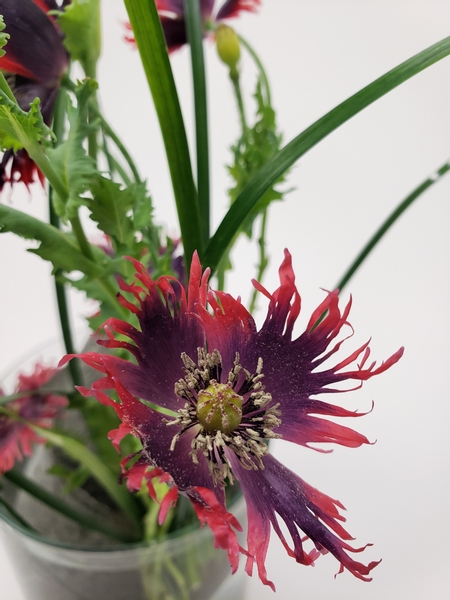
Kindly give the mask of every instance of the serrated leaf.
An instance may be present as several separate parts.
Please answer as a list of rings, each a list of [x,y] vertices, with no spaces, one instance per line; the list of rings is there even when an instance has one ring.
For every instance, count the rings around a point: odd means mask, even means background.
[[[10,35],[6,33],[2,33],[4,30],[6,26],[2,15],[0,15],[0,58],[5,55],[6,51],[2,48],[6,45]]]
[[[55,210],[64,222],[76,216],[79,207],[87,202],[81,196],[89,187],[93,179],[99,177],[94,161],[86,152],[83,143],[96,126],[88,123],[88,101],[97,88],[97,83],[93,80],[87,79],[76,89],[77,104],[75,108],[68,99],[68,116],[70,124],[70,128],[67,140],[56,148],[48,149],[47,153],[54,169],[68,191],[68,197],[64,201],[55,193],[54,202]]]
[[[0,89],[0,143],[2,150],[12,149],[16,152],[22,148],[28,149],[36,146],[46,140],[54,138],[53,134],[51,130],[44,122],[39,108],[40,100],[37,98],[31,103],[29,111],[25,112]]]
[[[134,201],[133,189],[129,188],[121,189],[121,185],[101,176],[91,187],[93,199],[87,201],[87,205],[91,212],[91,219],[98,223],[98,228],[107,235],[114,239],[119,245],[131,244],[134,240],[134,229],[133,222],[130,216],[130,212],[133,207]]]
[[[55,270],[60,269],[68,273],[75,271],[80,271],[92,279],[104,274],[108,264],[108,258],[106,254],[102,262],[97,263],[88,259],[82,254],[74,237],[70,234],[66,233],[27,214],[5,205],[0,204],[0,233],[12,232],[21,237],[41,242],[39,247],[30,251],[51,262]]]
[[[64,44],[72,59],[80,61],[86,73],[90,73],[90,66],[96,64],[101,52],[100,4],[100,0],[72,0],[72,2],[66,6],[64,11],[60,16],[57,23],[65,35]]]

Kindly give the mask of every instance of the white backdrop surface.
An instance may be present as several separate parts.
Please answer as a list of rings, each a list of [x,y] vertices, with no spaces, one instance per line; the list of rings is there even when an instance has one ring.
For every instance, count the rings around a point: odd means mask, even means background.
[[[371,583],[364,583],[345,573],[334,579],[338,566],[333,556],[320,557],[314,569],[301,566],[288,558],[277,539],[273,536],[267,561],[268,573],[283,600],[349,600],[448,599],[450,595],[449,515],[450,411],[447,370],[450,361],[449,278],[450,176],[435,185],[406,212],[343,293],[344,301],[351,292],[355,303],[350,320],[356,332],[347,350],[373,335],[373,356],[381,361],[403,344],[407,350],[400,363],[353,394],[342,395],[339,399],[347,408],[367,410],[375,399],[375,410],[355,425],[377,444],[354,450],[338,448],[331,454],[321,454],[280,441],[274,444],[274,454],[309,483],[346,504],[348,530],[357,537],[355,545],[375,544],[362,554],[363,562],[382,558]],[[288,186],[296,189],[271,209],[269,232],[270,269],[264,283],[270,291],[277,285],[277,270],[285,245],[292,253],[304,310],[298,334],[324,295],[320,288],[331,288],[367,239],[400,201],[450,156],[450,61],[448,57],[398,88],[340,128],[302,158],[289,175]],[[269,74],[280,128],[286,142],[343,100],[394,66],[449,34],[450,4],[445,0],[380,0],[371,3],[354,0],[265,0],[258,15],[245,15],[233,24],[256,47]],[[173,200],[159,132],[138,57],[122,40],[126,15],[121,0],[104,0],[104,54],[99,73],[100,90],[106,115],[124,139],[149,183],[155,202],[157,218],[175,235],[177,231]],[[0,375],[2,379],[28,355],[35,354],[59,338],[50,269],[35,256],[24,252],[25,244],[8,234],[0,236]],[[210,103],[213,221],[217,226],[226,208],[228,179],[224,165],[231,159],[228,149],[238,134],[238,124],[226,71],[216,58],[213,46],[205,43]],[[257,257],[253,246],[243,240],[233,254],[234,271],[227,290],[248,297]],[[173,55],[172,61],[187,123],[193,121],[187,47]],[[36,188],[31,197],[19,189],[1,199],[45,219],[45,195]],[[12,571],[0,547],[0,598],[7,600],[23,600]],[[74,323],[82,339],[85,315],[91,308],[80,295],[72,295]],[[275,597],[255,576],[249,581],[245,600],[263,600]],[[251,61],[245,56],[242,69],[253,85]],[[59,349],[44,357],[58,360]],[[260,321],[265,311],[261,301]]]

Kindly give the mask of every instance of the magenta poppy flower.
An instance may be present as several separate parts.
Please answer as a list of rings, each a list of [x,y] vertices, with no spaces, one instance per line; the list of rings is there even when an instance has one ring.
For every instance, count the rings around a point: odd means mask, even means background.
[[[97,342],[108,348],[126,349],[134,356],[134,361],[93,352],[80,355],[85,362],[105,375],[84,393],[115,409],[123,424],[109,435],[116,447],[128,432],[143,442],[140,458],[127,473],[129,488],[139,489],[143,478],[147,478],[150,493],[154,495],[152,479],[160,476],[171,488],[161,505],[161,521],[180,492],[189,497],[201,522],[212,528],[217,546],[227,550],[233,570],[237,568],[240,551],[246,555],[246,571],[251,574],[255,562],[262,582],[274,587],[266,575],[265,562],[271,528],[279,536],[289,555],[301,564],[310,565],[322,554],[329,552],[340,562],[340,572],[345,568],[364,581],[378,562],[365,565],[354,560],[347,552],[360,552],[348,543],[352,538],[342,525],[342,504],[317,490],[281,464],[269,453],[267,440],[280,438],[305,446],[319,442],[330,442],[353,448],[369,442],[365,436],[323,417],[357,417],[362,415],[317,398],[361,387],[362,382],[385,371],[398,361],[403,352],[403,347],[379,366],[369,359],[370,351],[368,342],[336,362],[332,360],[352,331],[348,321],[351,301],[341,310],[338,305],[338,291],[330,292],[312,315],[303,334],[293,338],[294,326],[300,312],[301,299],[297,291],[290,253],[286,251],[279,271],[280,286],[272,295],[256,281],[254,287],[268,299],[268,314],[259,331],[252,317],[239,300],[226,293],[208,290],[208,269],[203,275],[197,255],[193,260],[187,294],[183,287],[181,301],[177,302],[171,276],[153,281],[141,263],[134,261],[137,282],[132,285],[121,282],[121,302],[137,319],[140,329],[118,319],[109,319],[104,326],[108,339]],[[238,480],[247,503],[248,523],[247,551],[239,546],[234,530],[239,528],[237,520],[226,510],[224,488]],[[114,390],[121,401],[117,402],[107,396],[106,390]],[[282,520],[291,538],[289,543],[279,525]],[[314,549],[307,551],[304,546],[307,539],[311,540]],[[339,335],[344,328],[350,330],[346,338]]]
[[[36,97],[40,97],[42,114],[47,126],[51,123],[54,106],[62,77],[68,66],[68,56],[63,44],[63,35],[54,18],[46,13],[61,7],[53,0],[0,0],[0,12],[3,16],[6,26],[5,31],[10,37],[5,47],[6,54],[0,58],[0,69],[5,72],[8,80],[22,109],[27,111],[31,103]],[[16,153],[7,149],[0,164],[0,192],[7,181],[11,185],[20,180],[28,187],[39,176],[42,182],[42,176],[25,150],[20,150]]]
[[[187,42],[184,5],[183,0],[156,0],[156,6],[159,13],[169,53],[179,48]],[[260,0],[226,0],[216,12],[214,9],[215,0],[200,0],[200,8],[206,29],[209,22],[219,22],[225,19],[236,17],[243,11],[251,12],[255,12],[260,4]],[[134,38],[126,37],[127,41],[134,43]],[[127,23],[127,28],[131,30],[131,27]]]
[[[38,364],[31,375],[19,374],[16,392],[25,394],[3,405],[3,407],[36,426],[43,428],[50,428],[58,415],[68,404],[67,397],[48,393],[39,392],[39,389],[47,383],[57,371],[57,369],[43,366]],[[16,460],[21,460],[24,455],[31,456],[33,443],[45,443],[46,440],[42,438],[28,425],[0,412],[0,474],[12,469]],[[0,397],[4,394],[0,391]]]

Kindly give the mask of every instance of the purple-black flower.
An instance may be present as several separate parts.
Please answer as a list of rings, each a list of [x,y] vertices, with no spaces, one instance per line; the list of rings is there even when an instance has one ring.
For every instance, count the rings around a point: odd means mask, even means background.
[[[169,53],[179,48],[187,42],[187,38],[185,16],[184,4],[183,0],[156,0],[156,5],[161,21]],[[226,0],[218,10],[214,10],[215,0],[200,0],[200,7],[201,13],[205,26],[205,31],[209,28],[210,23],[215,23],[230,18],[238,16],[242,11],[255,12],[260,4],[260,0]],[[127,41],[134,43],[134,37],[126,37]],[[127,28],[132,29],[128,23]]]
[[[61,79],[68,66],[68,56],[63,44],[63,35],[53,16],[46,14],[61,7],[53,0],[0,0],[0,11],[6,24],[5,31],[10,36],[5,48],[6,54],[0,58],[0,69],[6,73],[7,78],[21,108],[27,112],[31,103],[36,97],[40,97],[42,114],[46,124],[50,125]],[[22,149],[15,154],[11,149],[4,153],[0,166],[0,192],[6,182],[13,184],[19,180],[28,187],[39,175],[42,181],[42,176],[26,151]]]
[[[299,563],[310,565],[322,554],[329,552],[340,562],[340,572],[345,568],[364,581],[378,562],[366,565],[351,558],[347,552],[363,551],[350,546],[351,535],[343,528],[342,504],[312,487],[280,463],[269,453],[267,440],[280,438],[305,446],[319,442],[330,442],[353,448],[369,442],[365,436],[323,417],[356,417],[362,415],[318,399],[322,394],[343,392],[342,382],[358,382],[349,389],[359,388],[364,381],[389,369],[403,355],[403,347],[379,366],[369,360],[370,352],[368,341],[331,367],[332,359],[347,338],[338,337],[344,327],[352,328],[347,321],[352,301],[341,311],[338,305],[338,290],[330,292],[312,315],[303,334],[293,338],[294,325],[300,313],[301,299],[296,287],[290,254],[286,251],[279,271],[280,286],[272,295],[256,281],[255,286],[269,301],[267,317],[260,331],[241,302],[225,292],[212,292],[207,285],[209,272],[202,273],[198,257],[194,255],[187,294],[184,287],[179,301],[169,276],[153,281],[143,265],[134,260],[137,282],[131,285],[121,282],[121,303],[137,317],[139,329],[124,321],[112,318],[103,326],[109,339],[97,342],[108,348],[126,349],[134,356],[134,361],[94,352],[79,355],[85,362],[105,375],[82,393],[95,396],[99,401],[115,409],[123,424],[109,435],[116,447],[128,432],[136,436],[142,443],[139,460],[126,472],[130,489],[140,489],[143,477],[147,479],[150,493],[154,495],[152,480],[159,477],[168,483],[170,490],[161,505],[161,521],[180,491],[189,497],[201,522],[209,524],[215,535],[216,546],[227,550],[233,570],[237,568],[240,551],[247,555],[246,572],[251,574],[255,562],[262,582],[273,587],[266,574],[265,561],[272,527],[289,553]],[[240,547],[234,531],[240,526],[225,505],[225,485],[239,481],[247,504],[248,522],[247,551]],[[308,537],[315,546],[308,553],[303,546]],[[291,545],[279,525],[283,520],[291,539]],[[112,400],[106,392],[113,389],[121,401]]]
[[[28,424],[32,424],[44,428],[48,428],[52,426],[56,417],[68,404],[67,397],[39,391],[41,387],[49,381],[58,370],[51,367],[44,367],[38,363],[31,375],[19,374],[16,390],[16,398],[2,405],[7,411],[14,413],[14,417],[0,412],[0,474],[12,469],[16,460],[21,460],[24,455],[29,456],[32,452],[32,443],[45,443],[46,440],[40,437]],[[4,395],[0,389],[0,398]],[[15,419],[16,414],[19,419]]]

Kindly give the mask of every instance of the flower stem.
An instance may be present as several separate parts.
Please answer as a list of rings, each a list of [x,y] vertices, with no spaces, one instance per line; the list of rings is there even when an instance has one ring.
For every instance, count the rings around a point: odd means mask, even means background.
[[[75,353],[70,323],[66,292],[64,284],[58,281],[59,271],[54,272],[54,280],[56,297],[60,322],[66,353],[71,354]],[[65,108],[66,104],[66,91],[61,87],[56,100],[53,121],[53,129],[58,145],[63,138],[66,112]],[[50,224],[59,229],[60,227],[60,220],[54,209],[53,202],[54,189],[49,182],[49,220]],[[74,385],[83,385],[83,379],[81,373],[79,359],[70,361],[69,370]]]
[[[103,117],[96,107],[91,108],[101,122],[101,126],[103,131],[114,143],[118,149],[121,153],[128,165],[132,173],[136,183],[141,183],[142,181],[136,166],[131,156],[126,148],[109,124]]]
[[[4,506],[13,519],[18,522],[21,526],[30,531],[35,532],[36,530],[24,519],[23,519],[21,515],[15,511],[15,510],[5,499],[0,496],[0,504]]]
[[[184,0],[184,6],[186,18],[187,32],[191,55],[193,81],[196,135],[197,163],[197,177],[198,199],[200,214],[201,233],[203,237],[203,242],[205,246],[209,239],[210,220],[209,161],[207,109],[206,81],[203,48],[203,26],[199,0]]]
[[[102,114],[97,104],[92,102],[89,104],[89,110],[92,111],[92,115],[99,119],[103,133],[107,135],[114,143],[127,163],[134,177],[136,183],[141,183],[142,181],[136,166],[130,154],[122,142],[117,134]],[[73,92],[75,92],[76,84],[67,77],[64,77],[62,81],[63,86]]]
[[[269,262],[268,258],[266,254],[266,244],[265,240],[267,221],[267,215],[268,211],[267,207],[262,213],[261,233],[258,242],[260,254],[258,271],[256,279],[260,283],[267,267]],[[256,307],[256,303],[258,294],[256,287],[253,291],[249,311],[252,315]]]
[[[13,469],[3,474],[7,480],[59,513],[88,529],[98,531],[111,538],[124,542],[130,542],[137,541],[136,537],[128,535],[104,524],[104,519],[100,522],[94,518],[79,512],[60,498],[51,493],[15,469]]]
[[[242,133],[243,136],[247,133],[248,127],[245,114],[245,110],[241,90],[239,77],[234,77],[230,76],[238,105],[238,109],[241,121]]]
[[[251,56],[256,64],[261,76],[261,79],[265,89],[266,97],[266,103],[271,106],[271,95],[269,83],[268,79],[267,74],[261,61],[255,51],[246,40],[239,35],[238,37],[241,44],[244,46]]]
[[[419,196],[435,183],[440,180],[442,176],[450,170],[450,161],[447,161],[433,174],[412,191],[396,208],[383,223],[360,252],[335,287],[342,290],[352,277],[376,245],[404,212]]]

